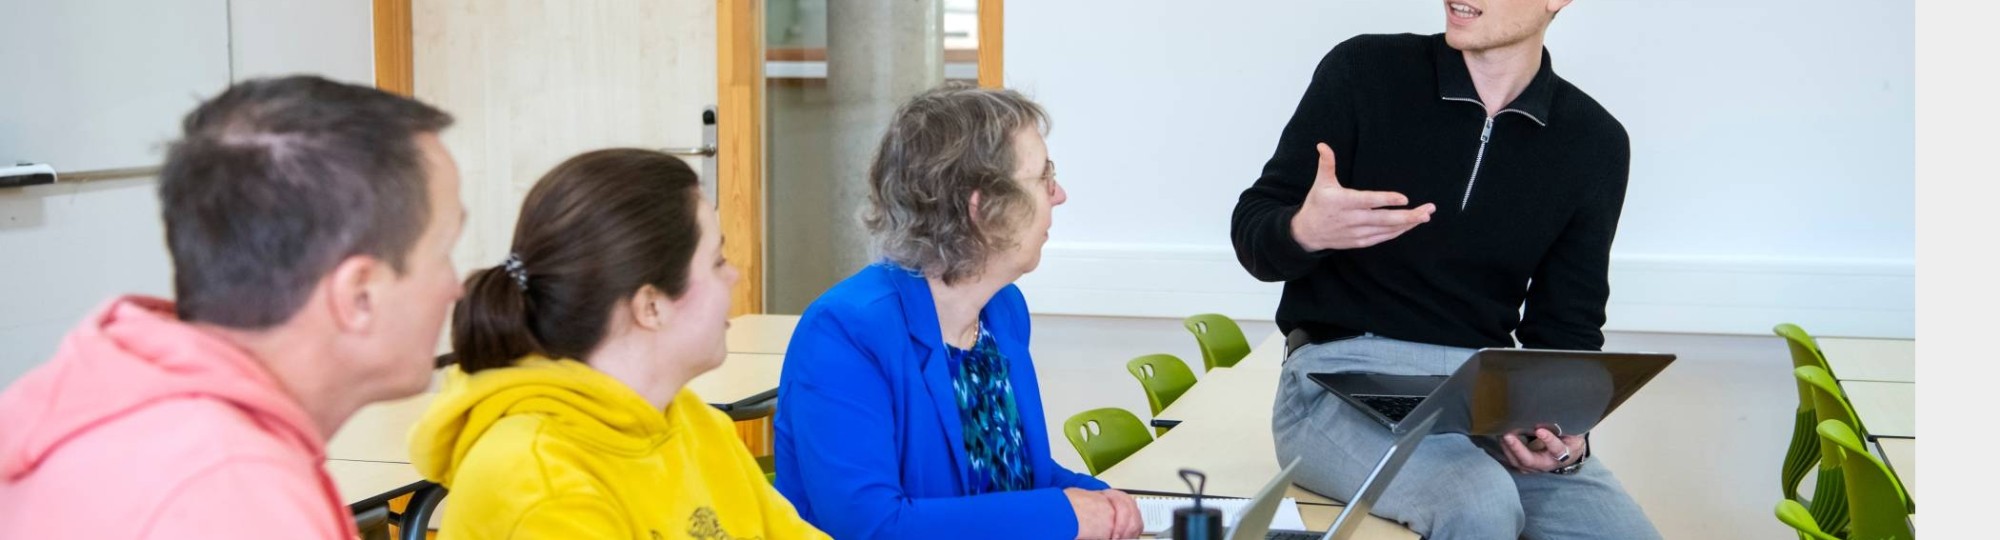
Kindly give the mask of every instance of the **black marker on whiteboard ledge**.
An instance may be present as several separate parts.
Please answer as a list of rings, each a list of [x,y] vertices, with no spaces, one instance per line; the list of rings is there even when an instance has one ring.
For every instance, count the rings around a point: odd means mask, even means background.
[[[57,176],[55,171],[50,165],[21,162],[15,165],[7,166],[0,166],[0,189],[54,183]]]

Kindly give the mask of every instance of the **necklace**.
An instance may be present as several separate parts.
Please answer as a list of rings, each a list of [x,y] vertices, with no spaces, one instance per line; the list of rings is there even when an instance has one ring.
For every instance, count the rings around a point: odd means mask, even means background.
[[[969,344],[965,348],[969,350],[974,347],[981,332],[980,332],[983,322],[975,318],[974,325],[965,332],[960,335],[962,342]]]

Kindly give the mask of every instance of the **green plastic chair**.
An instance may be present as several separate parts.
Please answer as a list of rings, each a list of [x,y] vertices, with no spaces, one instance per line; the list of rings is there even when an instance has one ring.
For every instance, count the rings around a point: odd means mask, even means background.
[[[1846,537],[1850,539],[1907,539],[1915,537],[1907,517],[1915,511],[1914,502],[1897,476],[1866,445],[1862,435],[1838,422],[1822,422],[1817,429],[1823,445],[1837,448],[1841,465],[1846,472],[1846,493],[1849,505],[1850,519]]]
[[[1174,402],[1197,382],[1191,371],[1181,359],[1169,354],[1152,354],[1135,358],[1127,363],[1127,369],[1139,382],[1147,397],[1152,416],[1157,417],[1159,413]],[[1170,428],[1156,427],[1157,434],[1163,434]]]
[[[1821,531],[1808,509],[1791,499],[1780,500],[1775,510],[1776,515],[1780,521],[1793,528],[1801,540],[1844,540],[1838,537]]]
[[[776,475],[775,468],[775,455],[767,455],[765,456],[757,456],[755,459],[768,482],[775,486],[775,479]]]
[[[1223,315],[1210,313],[1194,315],[1184,319],[1184,325],[1196,338],[1202,353],[1206,371],[1221,367],[1232,367],[1250,353],[1250,347],[1239,326],[1231,319]]]
[[[1800,381],[1797,389],[1799,397],[1792,437],[1781,471],[1781,496],[1808,505],[1810,500],[1798,495],[1798,489],[1804,478],[1820,461],[1819,439],[1813,428],[1819,421],[1813,410],[1814,402],[1811,391],[1804,382]],[[1773,327],[1773,333],[1786,339],[1794,368],[1811,366],[1831,372],[1818,348],[1814,339],[1801,328],[1791,323],[1784,323]]]
[[[1121,408],[1100,408],[1082,412],[1072,416],[1064,422],[1064,434],[1083,459],[1091,475],[1096,475],[1116,464],[1152,442],[1152,437],[1137,416]]]
[[[1818,464],[1818,472],[1812,497],[1801,504],[1810,511],[1819,529],[1837,535],[1846,528],[1849,519],[1845,489],[1845,475],[1836,450],[1825,445],[1816,431],[1808,431],[1814,439],[1817,457],[1811,461]],[[1830,421],[1841,423],[1854,429],[1858,422],[1840,387],[1823,369],[1813,366],[1796,367],[1794,373],[1796,381],[1807,393],[1811,426]]]
[[[1861,439],[1865,440],[1867,431],[1845,396],[1844,391],[1830,373],[1817,367],[1807,366],[1794,369],[1795,378],[1812,393],[1817,424],[1815,436],[1821,439],[1820,473],[1814,491],[1814,498],[1804,505],[1811,509],[1823,531],[1839,532],[1846,528],[1850,518],[1852,502],[1847,499],[1851,490],[1846,487],[1846,479],[1854,473],[1840,459],[1837,450],[1826,446],[1821,432],[1826,422],[1837,422]],[[1903,489],[1899,479],[1892,474],[1889,479],[1899,491]],[[1906,513],[1915,511],[1913,506],[1906,509]]]
[[[1830,534],[1813,519],[1811,513],[1800,516],[1801,507],[1794,501],[1780,501],[1777,511],[1779,519],[1797,530],[1802,539],[1815,540],[1830,538],[1845,538],[1851,540],[1909,540],[1915,538],[1908,519],[1915,506],[1897,477],[1865,447],[1862,436],[1838,420],[1828,420],[1818,424],[1816,431],[1824,448],[1829,448],[1828,457],[1848,472],[1844,489],[1852,514],[1844,535]]]

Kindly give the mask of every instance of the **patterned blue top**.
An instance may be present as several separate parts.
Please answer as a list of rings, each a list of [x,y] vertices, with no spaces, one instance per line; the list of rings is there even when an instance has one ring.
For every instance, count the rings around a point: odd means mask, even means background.
[[[977,340],[970,351],[947,345],[947,354],[964,434],[964,441],[972,472],[967,484],[973,495],[996,492],[1026,490],[1033,487],[1033,476],[1020,415],[1016,406],[1008,364],[999,351],[994,338],[981,323]]]

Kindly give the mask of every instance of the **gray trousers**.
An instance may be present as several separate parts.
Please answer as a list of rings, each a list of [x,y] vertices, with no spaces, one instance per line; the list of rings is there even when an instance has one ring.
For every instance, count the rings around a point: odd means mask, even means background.
[[[1373,508],[1374,515],[1402,523],[1428,539],[1653,539],[1661,537],[1635,501],[1626,493],[1594,449],[1582,469],[1573,475],[1515,473],[1460,433],[1428,435]],[[1401,341],[1372,335],[1363,336],[1301,347],[1286,359],[1273,411],[1273,431],[1280,464],[1302,455],[1294,480],[1298,486],[1341,500],[1351,497],[1393,441],[1388,429],[1305,377],[1308,372],[1366,372],[1399,375],[1450,375],[1474,350]]]

